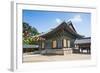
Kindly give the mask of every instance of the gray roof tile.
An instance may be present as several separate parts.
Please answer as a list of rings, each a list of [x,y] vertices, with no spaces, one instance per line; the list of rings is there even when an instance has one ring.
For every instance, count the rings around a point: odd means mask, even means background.
[[[36,45],[23,45],[23,48],[38,48],[40,46]]]
[[[85,38],[87,39],[84,38],[82,39],[76,39],[74,43],[77,44],[89,43],[91,43],[91,39],[89,38]]]

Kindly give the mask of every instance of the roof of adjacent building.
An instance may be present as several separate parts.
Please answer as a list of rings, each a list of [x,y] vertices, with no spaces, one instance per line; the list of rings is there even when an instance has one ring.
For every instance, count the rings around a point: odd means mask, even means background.
[[[77,39],[76,39],[74,43],[76,44],[80,44],[91,43],[91,37],[85,37],[87,38]]]
[[[40,46],[36,45],[23,45],[23,48],[38,48]]]
[[[78,37],[83,37],[77,33],[71,21],[67,22],[67,24],[64,20],[63,22],[58,25],[58,26],[47,32],[40,34],[40,36],[47,36],[51,34],[56,32],[56,31],[60,29],[64,29],[71,34]]]

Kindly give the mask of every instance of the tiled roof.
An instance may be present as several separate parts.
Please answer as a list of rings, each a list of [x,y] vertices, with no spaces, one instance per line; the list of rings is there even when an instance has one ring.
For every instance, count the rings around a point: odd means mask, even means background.
[[[91,38],[83,38],[81,39],[76,39],[74,43],[76,44],[80,44],[91,43]]]
[[[60,27],[64,27],[67,31],[76,36],[81,37],[82,37],[82,36],[78,34],[73,26],[71,21],[69,21],[66,23],[65,21],[61,23],[56,27],[51,30],[48,31],[44,33],[41,33],[40,36],[46,36],[46,35],[51,33],[55,31],[57,31],[57,29],[63,29]],[[70,28],[71,25],[72,28]]]
[[[40,46],[36,45],[23,45],[23,48],[38,48]]]

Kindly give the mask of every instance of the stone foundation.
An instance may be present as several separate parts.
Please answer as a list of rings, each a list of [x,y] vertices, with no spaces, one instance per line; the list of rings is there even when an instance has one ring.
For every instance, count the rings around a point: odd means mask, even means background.
[[[70,48],[65,48],[61,49],[47,49],[42,51],[41,54],[45,54],[58,55],[63,55],[72,54],[72,49]]]
[[[63,52],[65,56],[69,54],[72,54],[72,49],[70,48],[63,48]]]

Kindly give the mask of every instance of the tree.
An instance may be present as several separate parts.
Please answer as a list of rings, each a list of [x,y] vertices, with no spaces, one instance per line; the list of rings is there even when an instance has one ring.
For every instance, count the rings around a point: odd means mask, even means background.
[[[25,36],[31,36],[39,34],[39,33],[36,28],[29,25],[28,23],[24,22],[23,23],[23,33],[25,33]]]
[[[32,36],[35,36],[39,34],[38,30],[34,27],[30,26],[28,23],[24,22],[23,23],[23,44],[33,44],[38,41],[34,41],[32,38]]]

